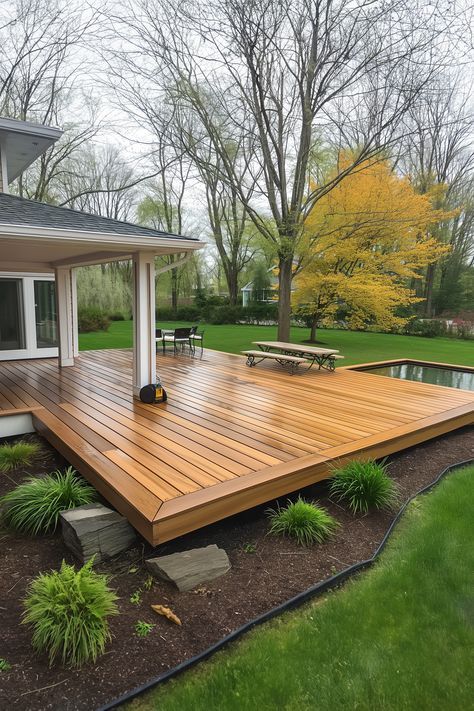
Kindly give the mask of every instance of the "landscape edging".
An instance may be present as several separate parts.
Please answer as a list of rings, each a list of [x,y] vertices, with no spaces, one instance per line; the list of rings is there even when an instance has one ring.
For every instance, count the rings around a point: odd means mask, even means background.
[[[386,532],[381,542],[371,558],[354,564],[327,579],[308,588],[295,596],[248,622],[206,649],[131,691],[100,707],[97,711],[110,711],[135,698],[157,686],[175,677],[216,653],[255,627],[276,617],[283,613],[299,606],[325,592],[340,586],[349,578],[360,571],[370,568],[375,562],[385,547],[394,529],[413,500],[419,496],[429,492],[448,474],[456,470],[474,464],[474,458],[447,466],[431,483],[421,489],[410,497],[399,510]]]

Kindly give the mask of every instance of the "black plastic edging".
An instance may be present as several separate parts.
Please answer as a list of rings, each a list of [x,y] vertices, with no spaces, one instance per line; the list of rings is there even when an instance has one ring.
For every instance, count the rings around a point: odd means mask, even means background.
[[[135,698],[147,691],[175,677],[211,656],[255,627],[285,612],[301,605],[313,598],[329,590],[338,587],[355,574],[372,566],[385,547],[393,531],[411,502],[419,496],[429,492],[433,488],[450,472],[474,464],[474,458],[446,467],[434,481],[421,489],[409,498],[401,508],[390,525],[377,549],[371,558],[353,565],[325,580],[310,587],[304,591],[248,622],[203,651],[133,690],[100,707],[97,711],[110,711]]]

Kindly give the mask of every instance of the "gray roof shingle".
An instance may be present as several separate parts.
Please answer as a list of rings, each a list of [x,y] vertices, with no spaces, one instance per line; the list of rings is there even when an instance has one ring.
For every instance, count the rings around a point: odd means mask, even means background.
[[[197,240],[197,238],[186,237],[140,226],[135,224],[82,212],[68,208],[56,206],[0,192],[0,224],[19,225],[77,231],[118,234],[132,237],[134,236],[182,240],[187,239]]]

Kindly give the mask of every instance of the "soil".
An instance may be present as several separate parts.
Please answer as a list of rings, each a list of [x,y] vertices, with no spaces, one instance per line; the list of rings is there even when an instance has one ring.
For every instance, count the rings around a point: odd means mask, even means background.
[[[253,509],[154,549],[144,543],[113,560],[96,568],[110,576],[110,584],[119,594],[120,615],[111,619],[112,641],[96,664],[86,665],[80,671],[48,666],[47,658],[32,653],[30,629],[21,624],[22,602],[28,582],[40,572],[60,567],[62,559],[73,562],[59,534],[38,538],[25,537],[2,530],[0,534],[1,567],[0,590],[1,604],[0,653],[11,665],[11,671],[0,673],[0,708],[31,710],[90,711],[134,688],[203,650],[249,620],[353,563],[371,557],[394,516],[386,513],[353,516],[327,498],[327,486],[321,483],[303,490],[303,495],[324,505],[342,525],[334,540],[309,548],[302,548],[291,541],[267,535],[266,507],[275,507],[276,501]],[[144,558],[206,545],[214,542],[227,551],[233,567],[228,574],[194,591],[180,594],[167,583],[155,582],[148,592],[143,586],[148,576],[143,564]],[[436,478],[442,469],[451,464],[474,458],[474,427],[469,427],[390,457],[389,473],[397,482],[404,500]],[[45,442],[46,457],[28,470],[0,476],[0,493],[7,491],[27,475],[40,474],[66,464]],[[150,610],[150,604],[163,604],[170,607],[182,620],[181,628]],[[148,637],[138,638],[133,629],[139,619],[156,625]],[[141,587],[141,602],[137,605],[130,603],[130,595]]]

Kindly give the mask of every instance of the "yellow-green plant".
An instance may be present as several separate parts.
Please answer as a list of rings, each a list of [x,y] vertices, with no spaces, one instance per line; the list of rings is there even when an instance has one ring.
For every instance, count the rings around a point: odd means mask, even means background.
[[[91,560],[76,572],[74,567],[63,562],[60,570],[41,574],[31,582],[24,603],[25,610],[23,622],[33,628],[32,644],[36,651],[47,653],[51,665],[58,660],[67,666],[78,667],[89,661],[94,661],[104,652],[106,643],[110,638],[108,620],[109,616],[118,614],[115,593],[109,588],[106,576],[96,573],[92,568],[93,560]]]
[[[19,441],[14,443],[7,443],[0,446],[0,472],[6,472],[14,470],[21,467],[26,467],[32,464],[42,452],[42,448],[40,444],[36,442]]]

